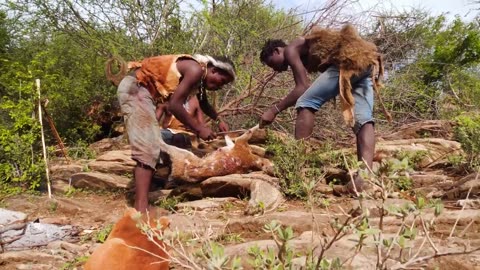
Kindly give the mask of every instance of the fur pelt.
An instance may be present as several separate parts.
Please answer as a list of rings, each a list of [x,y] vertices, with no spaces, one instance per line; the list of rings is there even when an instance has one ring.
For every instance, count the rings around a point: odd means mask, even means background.
[[[369,69],[372,69],[371,76],[374,90],[377,94],[382,86],[383,73],[384,73],[382,57],[378,51],[376,45],[361,38],[354,27],[348,23],[340,30],[336,30],[314,27],[311,31],[305,38],[309,46],[310,60],[314,62],[314,66],[320,67],[327,65],[334,65],[338,67],[340,72],[339,77],[339,89],[341,106],[342,112],[345,122],[351,126],[354,126],[354,99],[352,92],[351,78],[354,76],[359,76]],[[386,111],[380,99],[381,106],[389,120],[391,119],[390,115]]]
[[[156,210],[150,212],[142,215],[133,208],[128,208],[123,216],[114,226],[106,241],[102,245],[97,248],[89,258],[84,267],[85,270],[104,270],[108,269],[123,270],[139,269],[148,270],[169,270],[169,257],[167,251],[168,248],[162,241],[155,239],[154,242],[148,239],[137,226],[137,220],[140,219],[142,223],[150,224],[150,228],[164,230],[169,226],[169,219],[164,216],[160,217]]]

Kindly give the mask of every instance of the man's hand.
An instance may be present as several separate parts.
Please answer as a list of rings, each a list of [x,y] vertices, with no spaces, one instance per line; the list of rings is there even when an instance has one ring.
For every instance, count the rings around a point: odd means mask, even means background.
[[[274,120],[276,116],[277,112],[276,108],[270,108],[269,110],[265,111],[261,117],[259,126],[260,128],[264,128],[266,126],[271,124]]]
[[[201,139],[206,140],[212,140],[216,138],[216,136],[215,134],[210,128],[206,127],[201,127],[198,131],[198,135]]]
[[[229,131],[229,127],[223,120],[219,120],[218,124],[218,128],[220,132],[227,132]]]

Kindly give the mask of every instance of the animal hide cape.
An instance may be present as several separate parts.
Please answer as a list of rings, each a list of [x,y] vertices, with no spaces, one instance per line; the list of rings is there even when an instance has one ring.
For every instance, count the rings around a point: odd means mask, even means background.
[[[350,126],[354,125],[354,99],[352,92],[351,78],[354,76],[359,76],[369,69],[372,69],[371,76],[374,90],[379,98],[378,92],[382,85],[381,81],[383,78],[384,69],[381,55],[378,51],[376,45],[361,38],[354,27],[348,23],[340,30],[334,30],[315,27],[305,37],[306,41],[309,46],[309,53],[314,64],[319,70],[308,70],[311,71],[318,71],[323,67],[333,64],[339,68],[339,90],[342,113],[345,121]],[[389,121],[391,121],[391,116],[386,110],[380,98],[380,103],[385,114]]]

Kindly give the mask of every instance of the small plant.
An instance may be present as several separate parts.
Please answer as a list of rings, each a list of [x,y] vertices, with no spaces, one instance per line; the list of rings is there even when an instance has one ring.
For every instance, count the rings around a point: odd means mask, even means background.
[[[81,239],[82,242],[86,242],[87,241],[92,240],[97,243],[104,243],[108,237],[110,233],[113,228],[113,224],[109,224],[95,232],[92,233],[87,235]]]
[[[291,227],[283,228],[278,221],[273,220],[269,223],[264,225],[263,230],[271,235],[277,246],[277,252],[273,249],[269,248],[266,250],[262,250],[257,246],[253,246],[247,251],[251,258],[249,262],[251,266],[255,269],[287,269],[291,267],[292,261],[294,254],[293,250],[288,246],[288,241],[293,238],[293,231]]]
[[[219,236],[217,240],[220,241],[227,243],[242,243],[245,241],[242,237],[241,234],[234,233],[231,233],[227,234],[223,234],[220,236]]]
[[[64,264],[61,268],[61,270],[72,270],[76,269],[81,266],[88,260],[89,256],[79,256],[81,257],[77,257],[72,260],[65,263]]]
[[[177,196],[173,196],[171,197],[165,197],[160,199],[154,203],[154,205],[165,209],[169,211],[175,211],[175,208],[177,204],[183,201],[183,198]]]
[[[56,212],[56,211],[58,207],[58,202],[56,201],[49,201],[48,206],[49,211],[52,212]]]
[[[400,160],[407,160],[409,165],[413,168],[415,169],[419,169],[419,166],[422,161],[427,155],[427,151],[413,151],[415,152],[409,151],[399,151],[399,152],[395,154],[395,157]]]
[[[81,188],[76,188],[72,186],[69,186],[65,192],[65,196],[68,197],[73,197],[74,195],[79,193],[83,191]]]
[[[399,160],[394,158],[383,160],[380,165],[379,169],[375,173],[378,180],[384,181],[383,183],[390,193],[394,190],[408,191],[413,187],[413,182],[410,176],[410,173],[413,169],[410,164],[408,157],[405,157],[401,160]]]
[[[234,206],[235,205],[231,202],[226,202],[226,203],[222,205],[222,209],[226,212],[228,212],[232,210],[233,210]]]
[[[447,158],[448,162],[453,166],[455,167],[459,167],[467,161],[463,155],[448,155]]]

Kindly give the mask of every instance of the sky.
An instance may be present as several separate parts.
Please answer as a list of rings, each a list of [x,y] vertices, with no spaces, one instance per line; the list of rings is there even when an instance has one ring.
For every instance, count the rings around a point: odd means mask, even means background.
[[[478,12],[478,10],[470,10],[476,8],[480,8],[480,4],[472,5],[471,2],[476,0],[391,0],[393,1],[385,0],[358,0],[355,6],[358,11],[367,10],[377,5],[377,7],[384,7],[381,9],[387,9],[392,8],[400,11],[414,7],[421,7],[428,11],[433,15],[439,15],[448,11],[447,18],[453,18],[458,14],[466,20],[472,19]],[[328,0],[271,0],[274,5],[286,9],[299,7],[299,11],[305,11],[312,10],[319,7]]]

